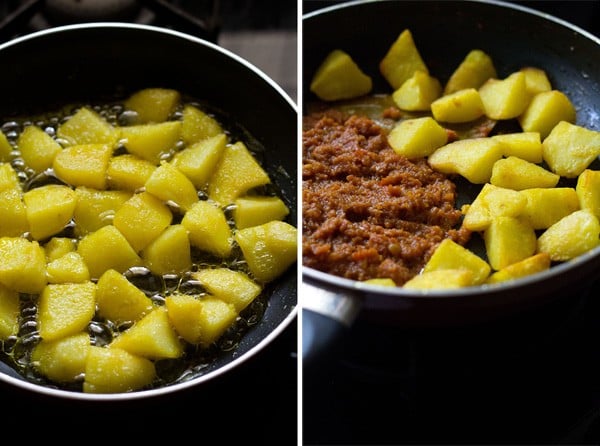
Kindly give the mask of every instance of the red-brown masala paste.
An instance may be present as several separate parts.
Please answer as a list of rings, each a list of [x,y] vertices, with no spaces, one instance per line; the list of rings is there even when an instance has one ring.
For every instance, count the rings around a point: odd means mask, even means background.
[[[456,193],[454,184],[444,175],[431,169],[425,159],[411,160],[399,155],[388,145],[385,132],[377,123],[365,117],[353,116],[347,117],[338,112],[331,111],[320,115],[309,115],[304,118],[303,147],[303,264],[321,271],[359,281],[375,278],[391,278],[399,287],[419,272],[443,238],[450,238],[463,245],[469,240],[471,232],[460,227],[461,212],[455,208]]]

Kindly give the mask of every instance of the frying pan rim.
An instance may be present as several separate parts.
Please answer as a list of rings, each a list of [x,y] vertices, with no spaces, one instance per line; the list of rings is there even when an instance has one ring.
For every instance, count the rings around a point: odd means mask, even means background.
[[[582,265],[600,259],[600,245],[570,261],[561,263],[553,266],[548,270],[513,280],[494,284],[489,284],[451,289],[408,290],[402,287],[390,287],[371,284],[344,278],[302,265],[302,276],[311,280],[316,284],[330,285],[358,296],[365,295],[382,295],[408,299],[429,300],[469,298],[475,296],[484,296],[488,294],[494,294],[517,291],[522,288],[535,285],[543,282],[547,279],[566,273]],[[537,16],[542,19],[573,30],[600,45],[600,38],[572,23],[552,15],[521,5],[498,0],[451,0],[455,3],[473,3],[486,4],[516,10]],[[303,14],[302,21],[340,10],[366,4],[381,3],[395,3],[399,0],[352,0],[325,7]]]
[[[20,378],[14,377],[0,370],[0,382],[43,396],[69,400],[90,401],[110,401],[133,400],[153,398],[164,395],[177,393],[189,388],[198,386],[232,370],[262,351],[276,338],[291,325],[299,314],[297,297],[296,302],[289,306],[289,313],[271,330],[253,346],[240,355],[233,355],[231,360],[216,369],[187,381],[151,389],[128,392],[104,394],[93,394],[42,386]],[[121,22],[107,22],[100,21],[62,25],[37,31],[0,43],[0,52],[8,48],[30,41],[44,38],[49,35],[97,29],[111,28],[143,31],[172,36],[182,40],[186,40],[221,54],[249,70],[272,89],[286,102],[294,113],[298,116],[298,107],[285,90],[263,71],[252,63],[233,52],[209,41],[183,32],[152,25]],[[300,274],[296,266],[296,281]]]

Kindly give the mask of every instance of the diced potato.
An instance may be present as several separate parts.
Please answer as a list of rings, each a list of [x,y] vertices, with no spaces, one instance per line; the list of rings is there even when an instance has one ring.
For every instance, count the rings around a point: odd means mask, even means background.
[[[186,145],[189,146],[203,139],[223,133],[223,129],[217,120],[208,113],[193,105],[188,104],[184,106],[182,114],[182,121],[181,136]]]
[[[50,341],[76,334],[85,330],[95,314],[96,304],[96,285],[92,282],[88,281],[81,283],[48,284],[42,292],[39,298],[37,318],[39,334],[43,340]]]
[[[18,292],[10,289],[1,284],[0,285],[0,341],[5,340],[12,336],[17,336],[19,329],[20,305],[20,300]]]
[[[429,71],[418,50],[413,39],[412,32],[408,29],[404,29],[390,47],[384,57],[380,62],[379,67],[381,73],[391,86],[395,90],[401,87],[403,83],[411,77],[418,70],[428,74]]]
[[[490,78],[497,78],[497,73],[492,58],[486,53],[479,49],[474,49],[469,52],[450,77],[444,88],[443,95],[450,94],[457,91],[468,88],[473,88],[477,89]]]
[[[550,188],[555,187],[560,179],[560,176],[547,170],[541,166],[514,156],[510,156],[499,160],[494,163],[490,180],[493,185],[516,190],[520,190],[532,188]]]
[[[227,141],[227,137],[225,133],[221,133],[211,137],[205,138],[175,154],[172,164],[189,178],[197,189],[205,189],[209,180],[225,149]]]
[[[600,154],[600,132],[582,127],[565,121],[561,121],[555,126],[547,137],[543,141],[543,158],[553,172],[561,176],[568,178],[575,178],[585,170]]]
[[[252,275],[260,282],[265,283],[272,281],[281,275],[297,261],[297,228],[285,222],[275,220],[260,225],[238,230],[234,235],[236,241],[241,249]]]
[[[74,145],[66,148],[57,153],[53,161],[53,168],[57,177],[66,183],[72,186],[84,186],[101,190],[106,189],[107,185],[107,178],[106,180],[108,166],[113,150],[113,146],[106,144]]]
[[[395,104],[402,110],[415,111],[429,111],[432,103],[440,97],[442,89],[440,81],[436,78],[424,72],[418,70],[397,89],[393,92],[392,97]]]
[[[502,157],[502,145],[491,138],[482,137],[478,138],[459,140],[449,143],[437,149],[429,156],[428,161],[432,168],[440,172],[448,174],[458,174],[475,184],[483,184],[490,181],[491,176],[494,163]]]
[[[541,69],[536,67],[532,67],[528,66],[520,69],[521,72],[525,73],[526,86],[528,93],[532,96],[545,91],[549,91],[552,89],[551,84],[547,76],[545,71]]]
[[[432,118],[428,116],[419,118],[407,119],[401,121],[395,125],[388,135],[388,143],[394,150],[397,153],[411,159],[429,156],[437,149],[447,143],[448,135],[445,129],[441,126]]]
[[[119,130],[112,125],[107,121],[97,112],[85,106],[80,108],[65,122],[59,126],[56,133],[58,138],[65,141],[69,145],[84,145],[95,144],[108,145],[112,149],[119,137]]]
[[[555,188],[538,188],[526,189],[519,192],[527,198],[526,205],[521,215],[534,229],[546,229],[567,215],[579,209],[579,200],[576,192],[574,188],[564,187],[557,187]]]
[[[52,261],[47,264],[47,279],[48,283],[78,283],[85,282],[90,280],[90,276],[88,268],[80,254],[76,252],[69,252],[59,258]]]
[[[220,299],[208,296],[201,299],[194,296],[181,294],[174,294],[166,297],[165,304],[168,310],[169,317],[176,330],[183,339],[192,344],[210,345],[223,335],[228,328],[234,323],[238,315],[233,304],[227,303]]]
[[[114,225],[106,225],[94,232],[89,234],[82,238],[78,245],[77,251],[83,258],[89,270],[92,279],[98,279],[107,269],[114,269],[121,273],[134,266],[140,266],[142,263],[141,259],[134,250],[120,231]]]
[[[587,210],[578,210],[564,217],[555,223],[539,236],[537,243],[537,248],[538,252],[544,252],[548,253],[552,261],[568,261],[583,254],[600,245],[600,223],[597,217]]]
[[[109,348],[116,348],[125,350],[132,354],[154,360],[170,358],[180,358],[183,354],[183,345],[173,327],[168,316],[166,306],[160,306],[155,308],[140,319],[130,328],[123,332],[109,344]]]
[[[28,125],[19,135],[17,142],[17,146],[26,165],[38,173],[42,172],[51,167],[55,156],[62,148],[59,143],[42,129],[34,125]]]
[[[198,194],[192,182],[180,170],[164,160],[157,169],[152,174],[145,183],[145,191],[166,202],[170,201],[180,207],[184,212],[190,209],[194,204],[198,202]]]
[[[480,96],[479,91],[474,88],[469,88],[457,91],[441,97],[431,103],[431,109],[433,116],[437,121],[453,123],[459,123],[472,121],[484,115],[485,112],[483,103]]]
[[[116,212],[114,216],[113,224],[125,237],[136,252],[140,251],[159,236],[171,223],[173,217],[171,212],[167,205],[153,195],[147,192],[141,192],[134,195],[125,202],[121,206]]]
[[[113,393],[124,393],[142,389],[152,383],[156,376],[155,364],[150,360],[134,355],[117,348],[106,348],[95,346],[90,346],[86,363],[83,389],[84,393],[104,394]]]
[[[407,281],[403,286],[403,288],[410,289],[443,289],[460,288],[474,285],[474,272],[468,269],[460,269],[450,269],[434,270],[420,273]]]
[[[29,226],[25,204],[22,199],[23,194],[19,188],[11,189],[0,191],[0,236],[6,236],[13,237],[20,236],[29,231]]]
[[[329,53],[317,69],[310,83],[310,90],[318,96],[321,100],[328,101],[333,101],[358,97],[366,94],[370,92],[372,88],[372,81],[371,77],[364,73],[348,53],[337,48]]]
[[[514,156],[530,162],[538,164],[543,161],[542,152],[542,142],[539,132],[521,132],[517,133],[498,134],[491,137],[494,140],[502,144],[502,152],[505,157]]]
[[[82,332],[51,341],[43,340],[34,347],[31,358],[37,370],[46,377],[52,380],[60,383],[73,382],[80,378],[84,374],[85,370],[88,353],[91,345],[89,333]]]
[[[501,80],[493,78],[486,81],[478,90],[483,104],[486,116],[492,119],[501,120],[505,120],[515,118],[521,115],[524,111],[529,103],[531,96],[527,93],[525,75],[523,72],[514,72],[504,79]],[[529,131],[536,131],[530,129]]]
[[[13,148],[6,136],[1,130],[0,132],[0,163],[10,161]]]
[[[137,91],[130,95],[124,102],[125,108],[137,112],[137,121],[141,123],[148,123],[152,122],[156,123],[166,121],[175,110],[178,105],[182,95],[177,90],[165,88],[147,88]]]
[[[132,192],[112,190],[100,190],[84,187],[78,187],[74,190],[77,196],[77,201],[73,216],[75,224],[75,234],[80,237],[95,231],[106,225],[112,224],[116,211],[132,196]]]
[[[0,165],[0,192],[7,190],[21,190],[19,179],[14,169],[10,163],[4,163]]]
[[[157,167],[148,161],[131,154],[124,154],[111,157],[107,171],[107,180],[110,187],[116,190],[124,190],[133,192],[137,191],[143,187],[148,179]]]
[[[72,252],[76,251],[76,240],[72,238],[68,237],[52,237],[44,246],[45,253],[47,261],[51,262],[58,259],[62,257],[66,254]]]
[[[235,207],[233,211],[233,216],[236,228],[239,229],[260,225],[272,220],[283,220],[289,214],[290,210],[280,197],[274,196],[248,196],[235,199]]]
[[[463,221],[463,226],[472,231],[482,231],[487,228],[493,219],[500,216],[513,217],[518,216],[525,208],[527,201],[526,197],[519,192],[514,190],[496,186],[490,183],[486,183],[474,200],[468,207],[465,213]]]
[[[23,293],[34,294],[40,293],[44,288],[47,282],[46,275],[46,262],[44,250],[37,241],[29,241],[28,239],[19,237],[0,237],[0,283],[12,290]]]
[[[532,98],[529,104],[518,119],[522,129],[526,132],[539,132],[542,140],[548,136],[553,128],[561,121],[566,121],[570,123],[575,123],[576,117],[576,111],[574,106],[569,99],[563,92],[556,90],[553,90],[539,93]]]
[[[211,199],[223,206],[229,205],[234,202],[236,198],[240,197],[253,188],[271,183],[267,173],[258,162],[243,142],[239,141],[234,144],[226,147],[218,164],[215,171],[209,180],[208,193]]]
[[[149,268],[151,272],[157,275],[173,274],[174,273],[180,274],[190,269],[192,265],[190,242],[186,228],[182,224],[168,226],[168,228],[147,246],[143,250],[141,255],[144,265]]]
[[[158,164],[162,158],[176,149],[176,145],[181,136],[182,121],[164,121],[166,122],[142,124],[122,127],[121,130],[122,142],[128,152],[154,164]]]
[[[473,278],[471,284],[478,285],[484,282],[490,274],[491,268],[487,262],[466,248],[450,239],[446,237],[437,247],[423,268],[422,273],[426,273],[439,270],[449,270],[466,269],[472,272]]]
[[[247,275],[240,271],[236,271],[224,267],[220,268],[209,268],[201,269],[193,274],[194,279],[198,280],[208,293],[223,301],[234,305],[235,309],[238,313],[244,310],[262,291],[262,287],[256,283]]]
[[[362,282],[368,284],[372,285],[385,286],[395,287],[397,285],[396,284],[393,279],[389,278],[375,278],[371,279],[367,279]]]
[[[56,184],[49,184],[28,190],[23,196],[23,200],[26,208],[26,213],[31,235],[34,239],[39,240],[45,239],[62,231],[73,217],[77,199],[76,193],[70,187]]]
[[[520,261],[508,265],[500,270],[493,272],[485,283],[490,284],[498,283],[516,279],[537,273],[549,269],[551,264],[550,256],[546,253],[537,253]]]
[[[500,270],[511,264],[521,261],[535,253],[537,241],[534,229],[528,224],[515,217],[504,217],[495,217],[490,224],[485,230],[483,235],[488,262],[494,270]]]
[[[202,200],[193,205],[185,214],[181,222],[183,226],[188,232],[189,238],[191,245],[205,251],[220,257],[226,258],[230,255],[233,245],[233,240],[232,233],[223,210],[212,202]]]
[[[98,278],[96,295],[97,305],[97,312],[99,316],[113,321],[117,325],[128,322],[134,322],[138,320],[153,309],[153,305],[152,301],[146,294],[127,279],[124,275],[113,269],[108,269]]]
[[[578,177],[576,187],[576,191],[579,198],[580,208],[588,210],[598,218],[600,218],[600,171],[585,169]]]

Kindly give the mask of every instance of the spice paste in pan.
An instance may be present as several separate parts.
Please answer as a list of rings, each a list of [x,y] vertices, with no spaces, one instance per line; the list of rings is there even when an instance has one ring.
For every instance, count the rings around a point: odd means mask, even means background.
[[[456,207],[456,187],[448,177],[433,170],[424,159],[411,160],[399,155],[387,144],[386,131],[372,119],[355,115],[347,116],[337,110],[304,116],[303,144],[303,265],[344,278],[362,281],[374,278],[391,278],[399,287],[419,272],[443,238],[450,238],[463,246],[470,239],[470,231],[460,227],[461,213]]]

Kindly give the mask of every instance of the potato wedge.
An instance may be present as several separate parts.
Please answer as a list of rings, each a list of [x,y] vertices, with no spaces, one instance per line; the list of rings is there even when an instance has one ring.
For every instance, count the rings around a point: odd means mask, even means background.
[[[427,116],[422,118],[406,119],[401,121],[395,125],[390,132],[387,139],[389,144],[394,150],[398,154],[411,159],[430,156],[437,149],[447,143],[448,137],[447,131],[431,117]]]
[[[568,261],[583,254],[600,245],[600,223],[597,217],[587,210],[578,210],[564,217],[551,226],[543,233],[539,237],[537,243],[537,252],[548,252],[552,261]]]
[[[443,94],[446,95],[467,88],[473,88],[477,89],[490,78],[497,78],[497,73],[492,58],[486,53],[479,49],[472,49],[465,57],[454,71],[448,80],[444,88]]]
[[[370,92],[372,88],[372,82],[371,77],[365,74],[349,54],[342,50],[337,49],[330,52],[323,61],[316,71],[310,83],[310,90],[314,93],[321,99],[325,101],[333,101],[358,97],[366,94]]]
[[[401,87],[404,82],[413,76],[416,71],[421,71],[428,74],[429,70],[422,58],[415,44],[411,31],[405,28],[399,35],[389,48],[379,65],[380,72],[392,87],[395,90]]]

